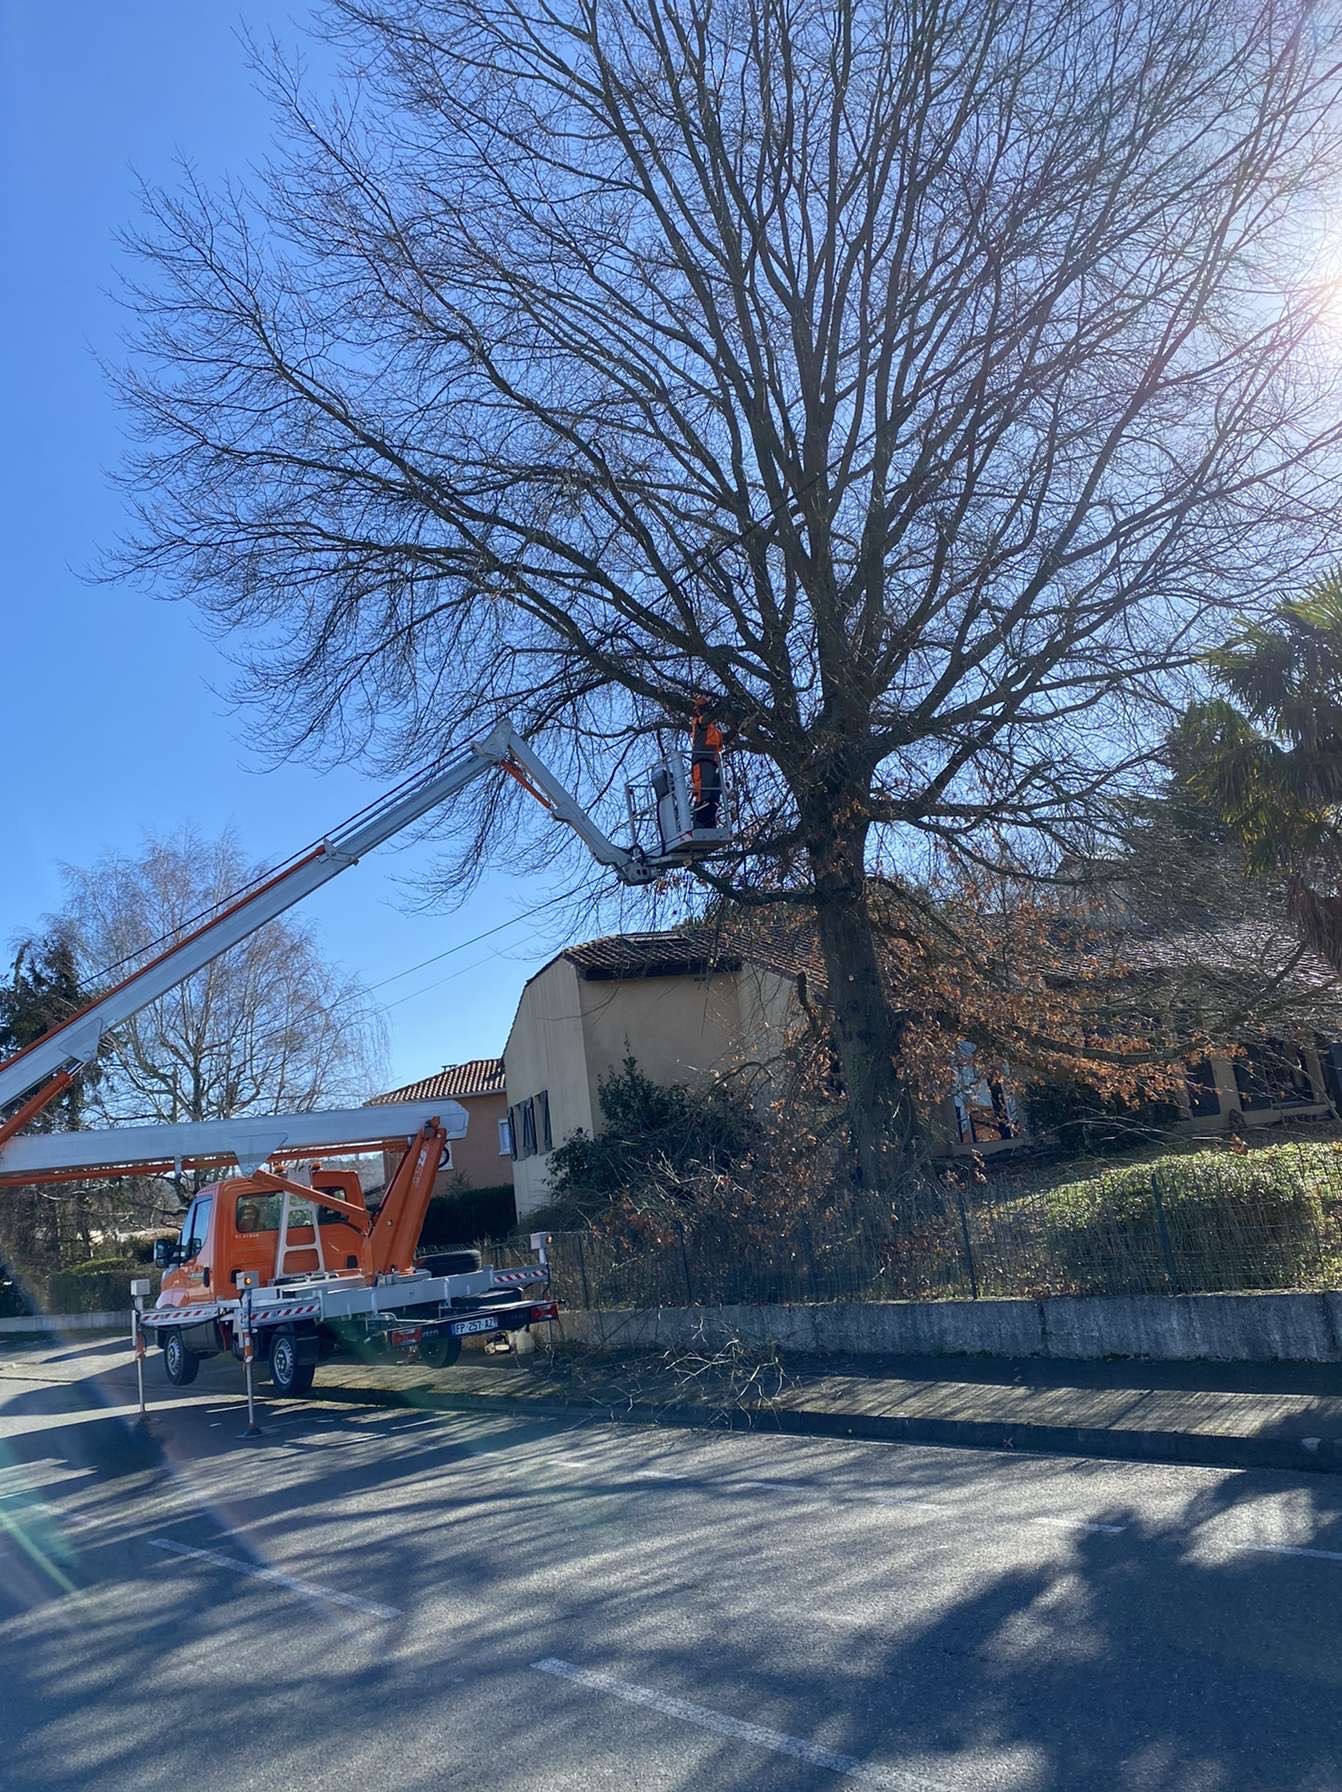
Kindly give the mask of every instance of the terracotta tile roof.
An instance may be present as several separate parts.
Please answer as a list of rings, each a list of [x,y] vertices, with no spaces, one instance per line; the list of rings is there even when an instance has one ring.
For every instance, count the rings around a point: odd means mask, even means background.
[[[735,974],[748,962],[792,979],[804,971],[813,987],[824,988],[824,969],[814,931],[802,923],[750,921],[723,928],[699,924],[673,930],[608,936],[567,948],[560,956],[573,964],[585,980],[612,980],[671,975]]]
[[[405,1102],[443,1098],[459,1099],[473,1096],[504,1093],[504,1068],[502,1059],[491,1058],[470,1061],[445,1067],[432,1076],[373,1097],[373,1103]]]
[[[740,957],[714,929],[697,927],[675,930],[607,936],[567,948],[559,955],[574,965],[585,979],[595,980],[734,972],[740,969]]]

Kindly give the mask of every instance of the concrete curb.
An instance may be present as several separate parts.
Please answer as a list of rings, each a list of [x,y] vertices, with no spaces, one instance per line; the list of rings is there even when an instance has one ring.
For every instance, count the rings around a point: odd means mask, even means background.
[[[0,1318],[0,1339],[35,1337],[62,1337],[74,1331],[104,1331],[129,1335],[131,1316],[128,1308],[124,1313],[120,1311],[77,1314],[40,1314],[28,1316],[13,1316]]]
[[[1106,1459],[1211,1467],[1342,1474],[1342,1439],[1254,1436],[1112,1428],[1073,1427],[860,1414],[805,1408],[719,1409],[634,1402],[616,1406],[593,1400],[561,1400],[530,1396],[451,1394],[428,1388],[402,1389],[318,1387],[311,1397],[345,1404],[552,1417],[700,1429],[773,1432],[781,1434],[970,1448],[1025,1454],[1064,1454]]]

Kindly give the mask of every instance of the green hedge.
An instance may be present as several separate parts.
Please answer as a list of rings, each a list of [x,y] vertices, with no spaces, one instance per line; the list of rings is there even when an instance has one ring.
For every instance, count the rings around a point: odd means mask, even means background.
[[[150,1304],[156,1296],[160,1277],[147,1271],[144,1265],[129,1260],[95,1259],[80,1265],[53,1273],[47,1278],[45,1310],[53,1314],[128,1311],[130,1306],[130,1284],[133,1279],[149,1277],[151,1284]]]
[[[1329,1145],[1286,1145],[1235,1154],[1227,1151],[1170,1155],[1049,1190],[1044,1197],[1049,1246],[1073,1293],[1201,1292],[1278,1289],[1318,1285],[1336,1266],[1338,1221],[1342,1208],[1342,1156]],[[1164,1224],[1163,1238],[1155,1193],[1158,1189]]]
[[[457,1247],[468,1247],[483,1239],[502,1239],[508,1236],[516,1225],[516,1209],[513,1185],[509,1184],[466,1189],[451,1195],[437,1196],[429,1203],[419,1243],[419,1251],[440,1251]]]

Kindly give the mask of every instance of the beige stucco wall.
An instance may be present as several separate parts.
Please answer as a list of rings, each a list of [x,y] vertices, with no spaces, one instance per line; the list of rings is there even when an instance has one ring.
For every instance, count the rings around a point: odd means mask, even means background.
[[[579,981],[573,965],[562,957],[543,969],[525,987],[504,1052],[506,1103],[512,1106],[546,1089],[549,1096],[552,1136],[556,1145],[579,1128],[592,1132],[593,1110],[584,1043]],[[514,1159],[513,1178],[519,1220],[548,1199],[547,1154]]]
[[[599,1117],[598,1082],[632,1052],[643,1072],[658,1084],[705,1081],[740,1062],[743,1044],[740,994],[735,973],[701,976],[665,976],[626,980],[580,982],[591,1109]]]
[[[506,1117],[506,1099],[502,1093],[457,1098],[468,1113],[468,1129],[465,1138],[452,1142],[453,1174],[459,1174],[471,1188],[493,1187],[510,1183],[512,1179],[512,1164],[510,1156],[499,1149],[498,1122]]]
[[[467,1111],[468,1123],[466,1137],[450,1142],[451,1164],[440,1171],[433,1191],[435,1195],[451,1193],[459,1174],[470,1188],[498,1187],[512,1182],[512,1161],[508,1153],[500,1154],[497,1122],[506,1117],[507,1107],[504,1094],[453,1097]],[[383,1153],[384,1178],[389,1181],[400,1161],[401,1153]]]
[[[549,1093],[552,1141],[556,1147],[580,1128],[592,1134],[600,1128],[599,1083],[632,1051],[642,1070],[657,1083],[702,1083],[747,1064],[750,1086],[760,1095],[768,1094],[768,1067],[781,1050],[791,994],[789,980],[753,968],[737,973],[585,981],[567,960],[559,960],[537,975],[524,992],[504,1054],[508,1104],[513,1105],[545,1090]],[[514,1178],[519,1220],[548,1199],[548,1153],[514,1161]]]

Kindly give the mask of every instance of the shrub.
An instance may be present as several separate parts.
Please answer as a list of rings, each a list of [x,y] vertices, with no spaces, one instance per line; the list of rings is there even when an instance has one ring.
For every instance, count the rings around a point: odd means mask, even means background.
[[[626,1191],[704,1168],[722,1169],[742,1160],[758,1141],[760,1129],[745,1097],[733,1087],[721,1084],[698,1090],[683,1084],[660,1085],[652,1081],[629,1054],[620,1068],[600,1080],[598,1096],[604,1126],[594,1138],[580,1130],[556,1149],[550,1158],[549,1183],[559,1212],[568,1203],[603,1203]]]
[[[1330,1145],[1286,1145],[1237,1154],[1226,1152],[1173,1155],[1048,1190],[1045,1196],[1047,1236],[1056,1263],[1075,1293],[1166,1293],[1174,1283],[1184,1293],[1301,1287],[1319,1280],[1342,1189],[1342,1159]],[[1159,1191],[1166,1236],[1162,1239],[1154,1189]]]
[[[85,1266],[55,1272],[47,1278],[45,1310],[52,1313],[128,1312],[130,1307],[130,1281],[147,1275],[144,1266],[127,1261],[114,1268]],[[155,1294],[158,1277],[151,1277],[151,1304]]]
[[[28,1316],[31,1311],[31,1304],[21,1283],[12,1275],[4,1264],[0,1261],[0,1317]]]
[[[516,1205],[513,1187],[510,1183],[479,1188],[463,1188],[448,1194],[434,1197],[429,1204],[419,1242],[420,1251],[437,1251],[474,1244],[477,1240],[506,1238],[516,1225]]]
[[[1107,1096],[1085,1084],[1035,1084],[1023,1092],[1031,1137],[1042,1143],[1053,1142],[1070,1155],[1094,1155],[1130,1150],[1157,1138],[1181,1117],[1175,1103],[1161,1099],[1132,1102],[1118,1096]]]

